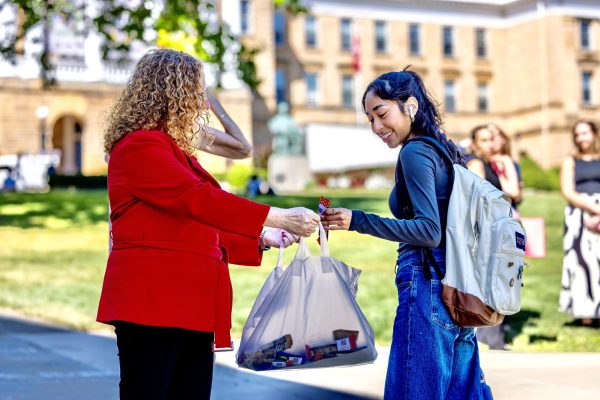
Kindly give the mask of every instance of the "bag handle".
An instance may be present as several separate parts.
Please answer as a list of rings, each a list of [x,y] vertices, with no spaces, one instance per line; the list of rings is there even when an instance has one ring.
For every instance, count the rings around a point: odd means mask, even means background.
[[[323,257],[330,257],[330,253],[327,236],[327,233],[324,228],[321,222],[319,222],[320,240],[319,238],[320,243],[321,255]]]
[[[284,248],[284,246],[283,235],[280,241],[280,244],[278,252],[278,256],[275,268],[282,267],[283,267],[282,263],[282,259]]]
[[[325,257],[330,257],[330,252],[328,242],[325,229],[321,223],[319,223],[320,239],[320,256]],[[311,256],[311,253],[304,237],[300,237],[299,246],[294,259],[298,259],[303,260]]]
[[[311,256],[311,254],[305,239],[304,237],[300,237],[299,244],[297,251],[294,257],[294,260],[298,259],[299,260],[303,260]]]

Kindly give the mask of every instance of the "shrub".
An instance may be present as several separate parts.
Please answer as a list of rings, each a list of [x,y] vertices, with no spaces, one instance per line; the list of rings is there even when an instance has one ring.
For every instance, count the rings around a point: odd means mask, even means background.
[[[522,156],[520,161],[523,181],[526,188],[531,188],[545,190],[560,190],[560,185],[559,172],[557,168],[545,171],[531,158],[526,154]]]
[[[560,178],[560,167],[557,166],[552,168],[547,171],[547,173],[552,190],[559,190],[561,189]]]

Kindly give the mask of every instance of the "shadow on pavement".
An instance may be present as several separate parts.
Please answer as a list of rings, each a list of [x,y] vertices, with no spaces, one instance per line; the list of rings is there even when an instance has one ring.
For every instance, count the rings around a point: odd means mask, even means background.
[[[528,310],[523,308],[519,313],[509,316],[505,317],[506,326],[505,331],[506,331],[505,338],[506,343],[512,343],[515,337],[517,337],[523,330],[525,326],[535,324],[535,322],[540,316],[540,312]]]
[[[118,399],[118,388],[119,374],[116,344],[113,337],[101,336],[78,332],[47,324],[30,321],[22,318],[2,315],[0,311],[0,400],[105,400]],[[216,363],[213,381],[213,400],[244,399],[277,400],[281,399],[332,400],[357,400],[370,398],[259,375]]]
[[[64,333],[71,332],[67,329],[41,323],[37,323],[18,318],[16,318],[5,316],[0,316],[0,335],[5,334],[28,334],[51,333]]]
[[[344,400],[377,399],[373,397],[358,396],[353,394],[330,390],[308,385],[252,374],[240,369],[230,367],[217,364],[215,367],[215,374],[213,380],[212,399],[257,399],[266,400],[285,399]],[[289,371],[282,371],[282,373],[294,373]]]

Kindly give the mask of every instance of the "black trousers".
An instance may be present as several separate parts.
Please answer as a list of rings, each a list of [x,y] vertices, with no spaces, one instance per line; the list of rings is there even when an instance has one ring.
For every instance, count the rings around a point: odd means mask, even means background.
[[[114,322],[119,353],[120,371],[120,400],[210,400],[214,360],[211,346],[214,337],[213,333],[200,332],[176,328],[153,327],[124,322]]]

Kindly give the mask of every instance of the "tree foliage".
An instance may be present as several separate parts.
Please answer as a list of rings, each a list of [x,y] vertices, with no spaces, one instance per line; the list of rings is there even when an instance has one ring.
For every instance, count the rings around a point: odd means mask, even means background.
[[[12,61],[16,60],[18,44],[33,27],[42,24],[42,31],[48,34],[50,21],[56,16],[60,16],[83,34],[87,34],[91,28],[95,30],[104,38],[101,50],[103,59],[125,60],[133,43],[137,41],[150,45],[169,47],[188,52],[217,67],[217,83],[220,84],[222,74],[226,69],[226,53],[232,53],[241,79],[254,89],[259,84],[254,57],[261,49],[247,47],[238,39],[220,19],[215,11],[215,0],[105,0],[94,2],[83,0],[0,0],[0,12],[7,6],[17,7],[18,13],[17,24],[3,26],[4,35],[0,38],[0,56]],[[53,66],[49,56],[48,35],[44,33],[39,40],[43,42],[39,58],[42,79],[46,85],[54,83]],[[302,5],[302,0],[272,0],[275,7],[283,9],[292,14],[304,13],[308,10]]]

